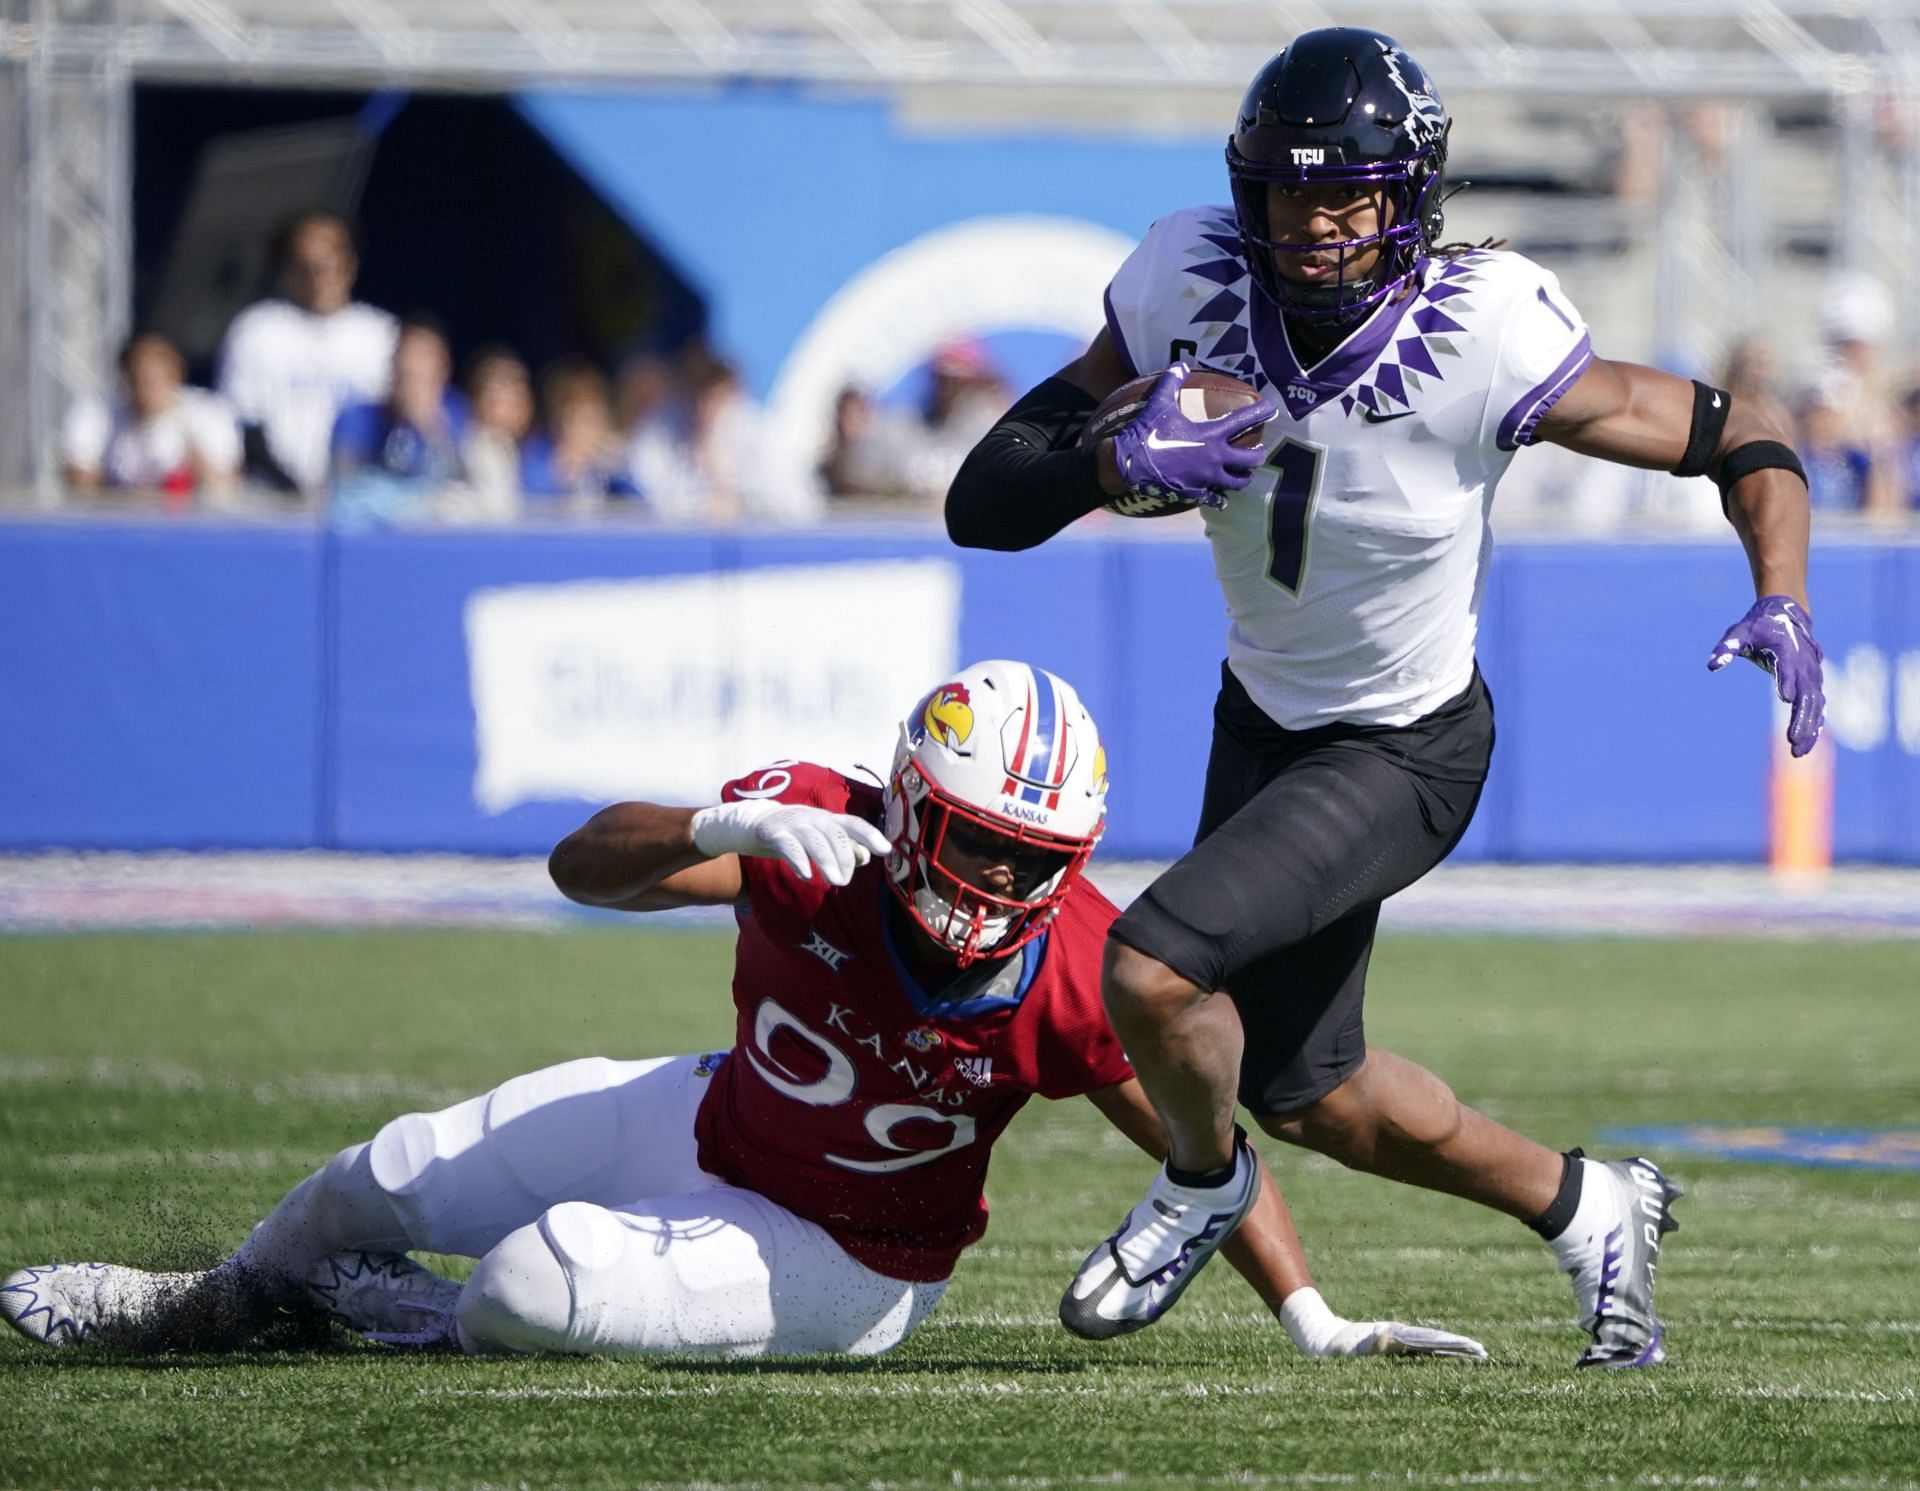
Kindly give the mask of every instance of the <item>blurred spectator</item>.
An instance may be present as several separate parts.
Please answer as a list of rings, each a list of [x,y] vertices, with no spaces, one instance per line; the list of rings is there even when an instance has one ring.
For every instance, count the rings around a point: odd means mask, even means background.
[[[464,493],[448,494],[444,515],[454,519],[509,520],[520,513],[522,444],[532,429],[535,412],[530,373],[524,363],[507,347],[490,347],[476,354],[470,363],[466,386],[470,417],[460,454],[467,478]]]
[[[426,514],[442,490],[463,477],[461,449],[468,417],[464,401],[451,387],[451,355],[438,325],[425,317],[410,317],[400,328],[392,357],[391,390],[385,401],[351,404],[336,418],[331,437],[331,499],[336,523],[352,526],[364,522],[401,521]]]
[[[1867,505],[1872,463],[1868,452],[1856,443],[1847,426],[1845,381],[1832,375],[1815,380],[1803,393],[1798,405],[1798,443],[1807,474],[1810,502],[1815,511],[1862,511]]]
[[[1749,334],[1736,341],[1728,353],[1720,382],[1736,402],[1770,419],[1783,429],[1792,427],[1792,420],[1780,393],[1778,358],[1773,344],[1761,334]]]
[[[350,299],[359,263],[351,227],[335,213],[316,212],[299,216],[280,234],[275,251],[280,295],[244,309],[228,329],[221,356],[220,389],[241,419],[248,477],[277,490],[315,492],[327,476],[330,436],[337,414],[349,404],[383,398],[387,394],[397,327],[391,315]]]
[[[1902,438],[1901,488],[1906,510],[1910,512],[1920,511],[1920,385],[1907,389],[1901,401],[1901,408],[1904,419]]]
[[[833,431],[819,470],[820,481],[830,497],[841,499],[899,499],[910,495],[909,473],[914,456],[913,439],[900,421],[863,390],[850,386],[842,390],[836,401]]]
[[[804,522],[820,515],[818,492],[808,472],[786,452],[774,448],[762,412],[749,394],[737,368],[707,349],[695,349],[688,358],[688,458],[704,497],[703,517],[723,524],[747,517],[784,522]]]
[[[169,340],[153,332],[132,336],[120,353],[121,388],[109,399],[82,399],[69,411],[62,430],[62,457],[66,481],[77,490],[133,489],[163,492],[172,504],[185,505],[195,494],[214,499],[231,489],[241,466],[241,436],[232,412],[216,394],[184,385],[184,360]]]
[[[1882,513],[1900,506],[1898,440],[1899,415],[1881,365],[1880,352],[1896,323],[1894,301],[1882,285],[1866,275],[1846,274],[1831,278],[1823,290],[1819,316],[1825,358],[1807,398],[1826,401],[1824,425],[1830,427],[1839,447],[1854,453],[1866,463],[1861,508]]]
[[[634,498],[642,495],[627,470],[626,453],[614,423],[608,380],[598,369],[580,359],[566,359],[549,366],[541,377],[541,393],[546,427],[526,441],[522,454],[522,485],[525,495],[566,499],[568,508],[585,513],[599,509],[608,498]]]
[[[672,365],[658,356],[642,354],[629,359],[620,369],[619,388],[620,420],[625,440],[628,471],[653,513],[670,520],[701,517],[705,497],[698,474],[693,468],[687,446],[688,411],[684,394]]]
[[[919,492],[941,501],[966,454],[1010,406],[1013,396],[980,341],[970,338],[953,341],[937,350],[929,362],[931,381],[922,412],[924,441],[916,455],[913,487]]]

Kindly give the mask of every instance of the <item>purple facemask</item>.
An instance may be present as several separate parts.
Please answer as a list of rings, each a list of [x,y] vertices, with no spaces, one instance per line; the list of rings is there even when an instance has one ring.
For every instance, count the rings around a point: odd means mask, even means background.
[[[1350,165],[1281,166],[1245,159],[1229,142],[1227,160],[1244,249],[1254,279],[1287,316],[1311,324],[1336,324],[1359,320],[1408,282],[1426,245],[1425,225],[1436,210],[1441,178],[1434,166],[1438,152],[1434,146],[1403,159]],[[1268,232],[1266,186],[1271,183],[1309,187],[1348,185],[1380,190],[1382,211],[1390,225],[1373,234],[1358,238],[1309,244],[1277,241]],[[1302,284],[1280,274],[1275,266],[1279,257],[1329,254],[1338,252],[1338,273],[1326,283]],[[1349,267],[1354,259],[1376,245],[1381,252],[1372,273],[1362,279],[1350,276]]]

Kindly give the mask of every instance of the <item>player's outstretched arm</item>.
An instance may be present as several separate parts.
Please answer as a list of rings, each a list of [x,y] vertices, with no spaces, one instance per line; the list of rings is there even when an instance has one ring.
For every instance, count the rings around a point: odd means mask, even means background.
[[[1724,508],[1748,555],[1757,601],[1727,630],[1708,658],[1714,671],[1743,656],[1774,676],[1778,697],[1792,708],[1786,735],[1794,756],[1812,750],[1823,722],[1822,654],[1811,632],[1806,586],[1810,516],[1805,476],[1788,436],[1760,410],[1718,389],[1639,365],[1597,359],[1539,423],[1537,437],[1604,460],[1687,476],[1709,475],[1720,485]]]
[[[1278,1183],[1261,1159],[1262,1183],[1259,1198],[1239,1228],[1221,1247],[1221,1254],[1241,1273],[1285,1328],[1298,1349],[1311,1359],[1386,1355],[1454,1356],[1485,1360],[1487,1354],[1480,1342],[1453,1333],[1391,1321],[1355,1322],[1335,1314],[1315,1287],[1300,1239]],[[1131,1080],[1087,1095],[1113,1125],[1154,1158],[1164,1160],[1168,1149],[1162,1124],[1138,1082]]]
[[[864,819],[811,806],[762,799],[729,802],[695,810],[640,802],[619,803],[602,810],[553,849],[549,862],[550,875],[563,894],[585,905],[638,912],[735,903],[745,894],[740,855],[781,859],[803,880],[818,874],[834,885],[845,885],[857,868],[891,847],[883,834]]]

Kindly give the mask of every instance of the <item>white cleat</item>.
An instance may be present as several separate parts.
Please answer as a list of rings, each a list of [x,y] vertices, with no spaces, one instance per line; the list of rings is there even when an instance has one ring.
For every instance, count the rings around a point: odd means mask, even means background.
[[[1671,1209],[1684,1190],[1647,1158],[1614,1161],[1580,1160],[1586,1167],[1583,1183],[1609,1187],[1610,1202],[1604,1222],[1579,1240],[1580,1254],[1567,1269],[1589,1342],[1575,1366],[1630,1370],[1659,1365],[1667,1360],[1663,1327],[1654,1306],[1654,1286],[1663,1239],[1679,1226]]]
[[[329,1254],[314,1264],[307,1276],[307,1296],[335,1319],[375,1341],[412,1347],[457,1347],[453,1313],[463,1286],[436,1274],[402,1254],[359,1252]]]
[[[1234,1174],[1226,1184],[1201,1192],[1172,1183],[1162,1166],[1144,1200],[1132,1209],[1119,1229],[1084,1260],[1060,1303],[1060,1320],[1074,1334],[1091,1339],[1107,1339],[1147,1327],[1167,1312],[1208,1259],[1242,1222],[1260,1193],[1260,1168],[1244,1134],[1236,1134]]]
[[[132,1350],[165,1348],[178,1314],[176,1306],[196,1283],[209,1277],[202,1273],[153,1273],[105,1263],[72,1263],[24,1268],[0,1281],[0,1316],[19,1333],[50,1346],[67,1347],[88,1340]]]

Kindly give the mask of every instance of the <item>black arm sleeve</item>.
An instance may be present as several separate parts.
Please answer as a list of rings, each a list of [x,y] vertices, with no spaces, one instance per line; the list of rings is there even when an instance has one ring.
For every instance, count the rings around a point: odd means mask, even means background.
[[[1015,551],[1035,546],[1110,499],[1099,483],[1096,448],[1076,445],[1098,401],[1067,380],[1054,376],[1027,393],[971,450],[951,484],[944,509],[949,536],[960,547]]]

